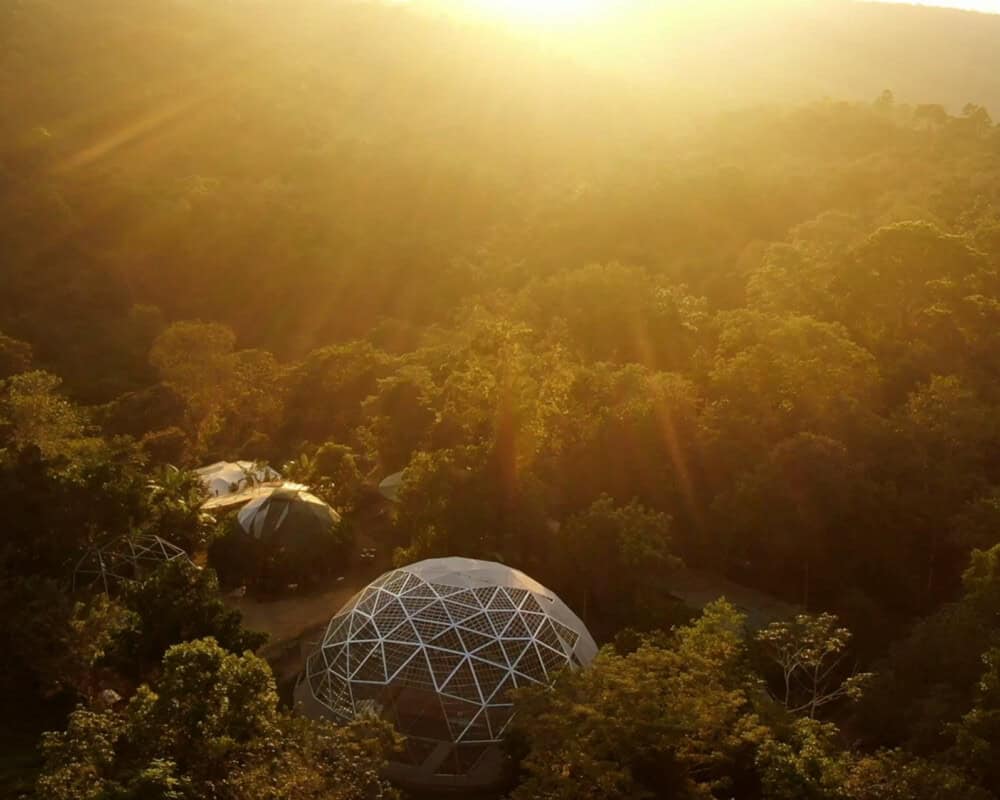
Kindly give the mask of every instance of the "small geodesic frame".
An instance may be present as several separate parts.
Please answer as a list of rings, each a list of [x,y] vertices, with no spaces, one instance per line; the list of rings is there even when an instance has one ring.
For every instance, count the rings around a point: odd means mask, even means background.
[[[163,563],[180,559],[189,560],[187,553],[181,548],[155,535],[125,535],[93,547],[77,563],[73,575],[73,589],[77,590],[95,586],[109,595],[116,591],[123,583],[140,579]]]
[[[295,693],[298,708],[307,715],[346,721],[361,713],[374,713],[389,719],[406,738],[405,751],[391,767],[392,776],[415,785],[472,786],[489,783],[496,777],[500,759],[499,742],[513,715],[510,689],[551,682],[559,670],[582,667],[594,657],[597,647],[581,620],[553,593],[521,572],[500,564],[459,558],[432,559],[386,573],[352,598],[330,622],[319,648],[310,655]]]

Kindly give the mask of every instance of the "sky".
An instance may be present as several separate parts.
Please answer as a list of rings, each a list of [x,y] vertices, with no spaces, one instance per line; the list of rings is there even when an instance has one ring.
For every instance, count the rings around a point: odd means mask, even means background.
[[[943,7],[960,8],[993,13],[1000,13],[1000,0],[902,0],[903,2],[909,2],[913,4]],[[900,2],[900,0],[884,0],[882,1]]]

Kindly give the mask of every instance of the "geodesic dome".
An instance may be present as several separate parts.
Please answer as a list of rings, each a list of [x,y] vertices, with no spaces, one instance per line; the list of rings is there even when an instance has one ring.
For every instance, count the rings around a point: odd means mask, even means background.
[[[391,720],[406,738],[405,755],[390,768],[390,776],[410,784],[467,787],[489,784],[498,777],[502,757],[497,746],[513,714],[510,689],[551,681],[559,670],[587,665],[597,653],[597,646],[581,620],[553,593],[523,573],[500,564],[461,558],[431,559],[388,572],[353,597],[330,621],[320,646],[308,658],[294,696],[299,709],[307,715],[345,721],[360,713],[373,712]]]
[[[73,574],[73,590],[81,589],[97,584],[105,593],[110,594],[123,582],[135,580],[156,569],[160,564],[177,559],[188,559],[187,552],[156,535],[143,535],[135,536],[125,535],[94,547],[87,551],[77,564]]]

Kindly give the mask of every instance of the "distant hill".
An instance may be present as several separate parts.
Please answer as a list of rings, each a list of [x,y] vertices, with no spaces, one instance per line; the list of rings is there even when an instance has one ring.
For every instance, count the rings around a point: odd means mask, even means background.
[[[905,101],[942,104],[955,111],[969,102],[1000,108],[1000,15],[926,6],[847,0],[673,0],[668,3],[637,2],[627,15],[589,30],[548,40],[547,46],[639,81],[660,83],[712,103],[798,102],[828,97],[839,99],[870,99],[888,87]],[[465,6],[463,0],[414,0],[414,5]]]
[[[757,15],[743,28],[718,31],[716,48],[707,48],[697,39],[666,64],[696,74],[703,65],[708,79],[705,90],[735,102],[815,99],[822,96],[840,99],[870,99],[887,87],[905,102],[942,104],[954,111],[971,102],[1000,110],[1000,15],[919,6],[858,2],[817,2]]]
[[[607,46],[586,48],[585,38],[536,41],[401,6],[321,0],[24,0],[0,5],[0,246],[10,265],[0,303],[0,329],[32,342],[42,363],[58,363],[71,385],[93,387],[89,374],[100,361],[115,375],[144,370],[146,336],[162,317],[222,319],[247,342],[298,355],[322,343],[363,335],[380,319],[404,319],[417,326],[445,318],[485,276],[521,275],[594,261],[620,261],[665,269],[688,282],[738,258],[749,242],[774,240],[832,205],[831,197],[869,196],[806,180],[789,189],[790,159],[800,158],[810,165],[878,154],[895,134],[889,115],[870,114],[870,103],[885,89],[895,90],[900,119],[910,119],[902,104],[945,104],[956,114],[970,101],[1000,111],[1000,18],[953,11],[848,2],[738,3],[677,22],[654,15],[595,32]],[[748,106],[807,106],[823,99],[863,101],[864,110],[830,107],[795,112],[786,120],[748,114],[714,127],[715,117]],[[99,398],[123,389],[118,385],[93,391]],[[114,342],[136,342],[127,353]]]

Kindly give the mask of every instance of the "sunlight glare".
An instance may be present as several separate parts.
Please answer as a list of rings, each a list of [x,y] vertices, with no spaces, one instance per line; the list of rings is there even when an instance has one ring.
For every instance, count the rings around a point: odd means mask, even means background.
[[[610,0],[474,0],[482,13],[500,19],[515,23],[527,23],[545,25],[569,25],[591,21],[608,12],[611,5]]]

